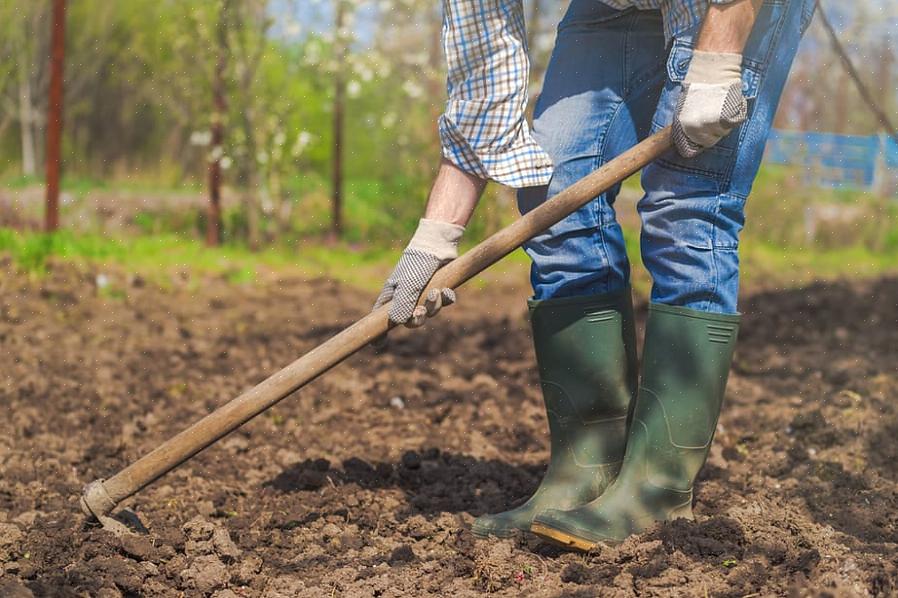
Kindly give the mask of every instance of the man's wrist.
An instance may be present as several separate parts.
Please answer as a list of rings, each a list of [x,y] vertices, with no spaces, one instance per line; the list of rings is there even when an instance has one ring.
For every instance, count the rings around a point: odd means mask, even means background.
[[[709,8],[696,44],[695,49],[699,51],[742,54],[753,29],[761,4],[761,0],[735,0],[727,3],[712,3]]]
[[[487,183],[488,182],[464,171],[445,158],[441,161],[440,168],[430,194],[428,204],[424,215],[425,219],[434,220],[464,226],[468,223]]]
[[[684,83],[694,84],[727,85],[741,81],[742,63],[742,55],[735,53],[723,53],[694,50]]]
[[[454,259],[458,256],[458,245],[466,227],[456,224],[424,218],[419,221],[417,230],[407,248],[408,250],[419,251],[433,255],[442,261],[448,261]]]

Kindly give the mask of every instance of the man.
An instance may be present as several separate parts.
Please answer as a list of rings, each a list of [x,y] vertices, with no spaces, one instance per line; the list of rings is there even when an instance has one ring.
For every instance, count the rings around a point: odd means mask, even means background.
[[[801,36],[812,16],[815,0],[573,0],[562,22],[535,112],[532,135],[524,118],[528,68],[521,0],[445,0],[444,42],[449,72],[449,102],[439,124],[444,156],[421,223],[376,303],[392,300],[390,318],[414,327],[456,300],[452,289],[432,290],[422,306],[415,305],[435,270],[457,256],[457,244],[488,179],[519,188],[518,205],[524,214],[652,133],[672,123],[675,149],[642,172],[644,195],[637,207],[642,221],[641,252],[653,281],[639,382],[627,255],[613,206],[620,187],[610,190],[524,245],[532,261],[533,298],[529,303],[534,341],[551,435],[551,460],[541,485],[525,504],[506,512],[477,518],[472,529],[478,535],[506,536],[523,529],[586,551],[603,542],[618,542],[658,521],[692,517],[693,484],[707,456],[719,414],[738,329],[738,237],[744,221],[743,208],[757,172],[775,111]]]

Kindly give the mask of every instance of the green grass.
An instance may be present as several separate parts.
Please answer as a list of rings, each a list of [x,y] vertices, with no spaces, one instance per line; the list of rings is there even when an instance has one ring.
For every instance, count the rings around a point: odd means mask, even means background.
[[[291,230],[278,232],[276,244],[259,252],[248,251],[239,235],[242,213],[232,207],[225,215],[227,245],[211,249],[202,244],[203,213],[194,209],[135,213],[132,224],[111,236],[98,231],[102,223],[90,223],[79,232],[64,231],[53,235],[14,232],[0,227],[0,254],[9,254],[19,269],[41,275],[50,259],[118,265],[150,280],[171,281],[170,273],[188,269],[195,274],[215,273],[238,285],[254,284],[268,271],[284,271],[310,277],[325,276],[372,291],[378,290],[411,234],[423,208],[426,190],[406,181],[381,182],[367,179],[348,181],[345,202],[346,235],[343,243],[324,242],[329,222],[329,200],[323,180],[298,175],[288,183],[299,196]],[[793,170],[777,167],[762,168],[747,207],[747,223],[741,242],[742,279],[744,289],[796,286],[812,280],[869,276],[898,271],[898,202],[864,193],[806,188]],[[510,223],[517,215],[512,201],[500,199],[492,187],[467,230],[465,250],[487,236],[487,232]],[[819,239],[805,239],[805,211],[807,206],[849,204],[863,211],[863,218],[844,223],[836,222],[819,231]],[[628,251],[633,267],[633,283],[640,294],[647,294],[651,283],[640,259],[638,221],[633,214],[622,217]],[[471,283],[478,288],[509,275],[516,284],[525,285],[529,261],[520,249]],[[124,191],[140,181],[106,187],[100,182],[83,179],[69,182],[78,194],[97,187]],[[638,194],[639,181],[636,175],[623,183],[631,195]],[[27,186],[36,181],[24,179],[18,182]]]
[[[112,190],[124,192],[157,192],[161,193],[178,192],[202,192],[205,184],[201,181],[180,180],[169,184],[159,183],[159,177],[146,175],[125,177],[118,177],[113,181],[80,175],[64,175],[61,182],[61,188],[67,193],[80,197],[91,191],[102,190]],[[0,175],[0,188],[12,190],[22,190],[30,187],[43,186],[45,181],[43,176],[35,175],[28,176],[17,173]],[[166,179],[174,179],[172,175]]]
[[[398,257],[398,250],[372,249],[359,250],[344,244],[320,245],[304,244],[293,250],[276,248],[255,252],[239,247],[226,246],[215,248],[206,247],[201,241],[169,235],[137,236],[126,239],[119,239],[90,234],[78,235],[63,231],[55,234],[23,233],[0,227],[0,254],[8,254],[19,269],[39,276],[45,273],[51,259],[84,263],[117,265],[156,281],[164,281],[168,274],[185,269],[198,274],[220,274],[235,284],[252,284],[262,271],[294,271],[307,276],[325,276],[358,286],[368,288],[382,284],[385,268]]]
[[[231,283],[241,285],[254,284],[264,272],[291,273],[309,277],[326,277],[370,291],[378,290],[398,259],[402,248],[376,246],[362,247],[346,243],[302,242],[294,248],[275,247],[255,252],[239,246],[208,247],[199,240],[167,234],[134,236],[124,239],[92,234],[76,234],[66,231],[50,234],[21,232],[0,226],[0,256],[8,255],[18,269],[36,276],[46,275],[50,261],[59,260],[82,264],[115,265],[166,287],[171,274],[184,270],[200,275],[207,274],[224,276]],[[516,251],[490,270],[500,274],[509,270],[523,271],[529,262],[522,251]],[[479,278],[471,282],[476,286],[485,286],[485,279]]]
[[[866,278],[888,273],[898,273],[898,251],[894,248],[878,251],[862,246],[817,249],[811,248],[785,248],[761,241],[755,241],[749,238],[742,243],[740,251],[743,284],[747,287],[776,285],[781,286],[797,286],[816,280],[827,280],[841,278]]]
[[[363,249],[344,243],[329,244],[306,242],[294,249],[274,248],[258,252],[232,246],[208,248],[201,241],[170,235],[136,236],[124,240],[96,235],[76,235],[65,231],[54,234],[26,233],[0,228],[0,255],[9,254],[17,268],[37,276],[45,273],[51,259],[98,265],[111,264],[140,275],[164,287],[170,284],[171,274],[186,270],[197,275],[219,275],[236,285],[254,284],[265,272],[290,273],[308,277],[325,276],[372,292],[377,290],[395,263],[401,250],[393,248],[369,247]],[[744,240],[741,251],[743,288],[798,286],[814,280],[875,276],[888,272],[898,272],[898,251],[877,252],[861,247],[834,249],[806,249],[782,248],[767,242],[749,238]],[[517,284],[526,284],[528,258],[519,249],[491,268],[488,277],[477,277],[471,284],[476,288],[486,287],[490,280],[512,277]],[[639,294],[646,295],[650,287],[650,280],[642,265],[638,249],[638,232],[629,229],[626,233],[627,247],[633,266],[633,284]]]

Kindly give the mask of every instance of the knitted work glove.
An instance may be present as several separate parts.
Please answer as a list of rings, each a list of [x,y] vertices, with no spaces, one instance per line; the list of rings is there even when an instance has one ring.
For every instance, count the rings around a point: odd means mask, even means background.
[[[375,310],[390,301],[389,319],[393,323],[413,327],[421,326],[428,317],[432,317],[444,306],[452,305],[457,297],[452,289],[431,289],[422,307],[417,305],[420,296],[437,270],[458,256],[457,247],[465,228],[458,225],[427,219],[421,219],[416,232],[384,286],[374,305]]]
[[[692,158],[716,144],[747,118],[747,103],[742,92],[741,67],[742,54],[694,51],[679,100],[673,123],[673,140],[680,155],[686,158]]]

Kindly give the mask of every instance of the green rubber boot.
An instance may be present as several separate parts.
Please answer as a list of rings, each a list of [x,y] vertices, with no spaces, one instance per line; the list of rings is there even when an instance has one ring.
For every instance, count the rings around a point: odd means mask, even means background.
[[[625,447],[628,408],[636,393],[638,370],[636,359],[635,330],[630,288],[615,293],[529,302],[534,342],[549,426],[551,455],[547,471],[538,489],[523,505],[506,512],[478,517],[471,526],[474,535],[506,537],[517,531],[528,531],[535,514],[548,507],[566,509],[591,501],[606,489],[620,470]]]
[[[531,530],[538,535],[580,550],[590,551],[600,543],[619,543],[629,535],[644,531],[656,521],[692,518],[693,483],[707,457],[716,427],[738,331],[739,316],[704,313],[690,309],[655,304],[651,306],[646,331],[642,376],[627,441],[626,455],[622,469],[611,487],[596,500],[572,510],[545,510],[535,518]]]

